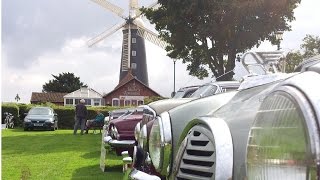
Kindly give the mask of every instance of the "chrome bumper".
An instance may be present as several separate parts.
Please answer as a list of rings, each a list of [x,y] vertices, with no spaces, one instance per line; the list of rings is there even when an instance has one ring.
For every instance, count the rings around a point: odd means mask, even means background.
[[[109,136],[105,136],[107,137],[103,137],[105,138],[103,139],[105,143],[106,143],[113,147],[133,147],[135,145],[135,141],[133,140],[115,140],[111,138],[113,137]]]
[[[154,175],[150,175],[141,171],[134,169],[132,169],[130,173],[126,173],[127,176],[123,178],[125,179],[128,180],[126,179],[131,180],[161,180],[161,178],[158,178],[160,177]]]

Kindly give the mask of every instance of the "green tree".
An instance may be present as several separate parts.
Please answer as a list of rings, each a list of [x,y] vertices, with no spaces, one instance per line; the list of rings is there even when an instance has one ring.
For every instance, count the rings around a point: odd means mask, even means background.
[[[166,48],[169,57],[177,59],[182,59],[183,63],[187,63],[187,69],[190,75],[196,76],[201,79],[208,76],[210,71],[219,80],[231,80],[234,73],[232,71],[235,65],[236,53],[244,52],[265,40],[269,40],[273,43],[276,43],[274,33],[278,31],[289,31],[291,28],[288,23],[294,20],[294,16],[293,11],[301,1],[299,0],[288,0],[284,1],[272,0],[261,0],[257,1],[241,0],[199,0],[195,1],[189,0],[159,0],[160,6],[158,9],[142,9],[148,19],[154,24],[161,38],[169,44]],[[224,73],[231,72],[227,74]]]
[[[43,92],[62,92],[69,93],[79,89],[80,87],[87,86],[82,82],[80,82],[80,78],[75,76],[73,73],[68,72],[66,73],[61,73],[58,75],[51,75],[55,78],[53,80],[49,80],[49,82],[44,84],[43,87]]]
[[[303,57],[305,58],[309,58],[316,55],[320,54],[320,40],[319,36],[315,36],[313,35],[307,34],[305,38],[303,40],[303,44],[301,44],[301,48],[304,52]]]
[[[305,58],[309,58],[316,55],[320,54],[320,40],[319,36],[316,36],[307,34],[305,38],[304,36],[303,42],[300,46],[301,49],[296,51],[290,52],[286,55],[285,60],[286,66],[285,68],[285,72],[293,72],[296,66],[298,66]]]
[[[18,103],[20,100],[20,96],[18,94],[15,96],[15,99]]]

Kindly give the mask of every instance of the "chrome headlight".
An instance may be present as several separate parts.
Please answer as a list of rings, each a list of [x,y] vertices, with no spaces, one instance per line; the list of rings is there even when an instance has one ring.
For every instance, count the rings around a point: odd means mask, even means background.
[[[139,121],[135,127],[134,134],[136,142],[137,141],[139,140],[140,128],[140,124],[141,124]]]
[[[310,101],[306,99],[305,95],[295,88],[290,86],[284,86],[279,88],[264,99],[257,114],[249,135],[247,150],[247,173],[248,179],[316,179],[320,169],[319,148],[320,150],[319,132],[314,111],[314,107],[310,106]]]
[[[119,134],[117,129],[113,124],[110,129],[110,134],[113,139],[118,139],[119,138]]]
[[[147,138],[147,126],[145,125],[143,125],[139,134],[138,144],[142,149],[146,146]]]
[[[151,129],[149,141],[149,150],[151,159],[154,166],[157,171],[163,175],[168,175],[170,168],[171,157],[172,143],[171,126],[169,113],[168,112],[164,112],[159,116],[155,118],[153,125]]]

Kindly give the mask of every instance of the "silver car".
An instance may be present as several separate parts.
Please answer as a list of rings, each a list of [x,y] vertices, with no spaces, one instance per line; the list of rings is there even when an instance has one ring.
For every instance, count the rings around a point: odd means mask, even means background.
[[[25,132],[26,130],[41,129],[48,129],[53,131],[57,129],[58,129],[58,119],[57,115],[52,108],[48,107],[34,107],[32,108],[31,108],[24,119],[23,125]]]

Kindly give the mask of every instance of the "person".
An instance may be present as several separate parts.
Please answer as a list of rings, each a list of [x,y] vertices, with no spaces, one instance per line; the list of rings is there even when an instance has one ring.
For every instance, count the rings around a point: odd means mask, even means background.
[[[75,118],[74,133],[73,133],[75,136],[80,125],[81,130],[81,134],[82,136],[85,128],[85,124],[87,115],[88,114],[87,109],[85,105],[85,100],[83,99],[81,99],[79,104],[76,105],[75,114]]]
[[[86,132],[88,135],[88,130],[93,126],[99,124],[104,123],[104,114],[103,114],[99,111],[97,111],[97,115],[96,115],[95,119],[91,120],[87,120],[86,125]]]

